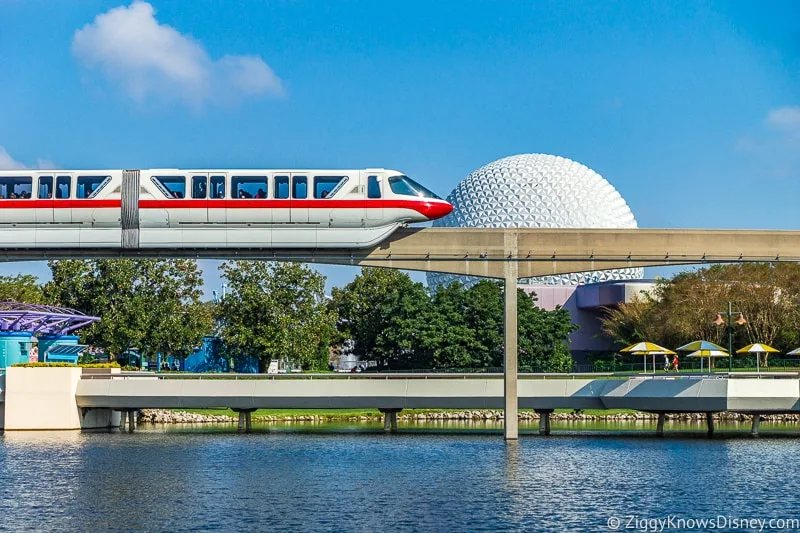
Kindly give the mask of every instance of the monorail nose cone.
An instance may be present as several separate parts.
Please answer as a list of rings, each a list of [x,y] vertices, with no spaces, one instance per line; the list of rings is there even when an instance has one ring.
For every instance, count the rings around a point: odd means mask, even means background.
[[[443,202],[434,202],[426,203],[421,213],[430,220],[434,220],[445,216],[452,212],[454,208],[450,203],[442,201]]]

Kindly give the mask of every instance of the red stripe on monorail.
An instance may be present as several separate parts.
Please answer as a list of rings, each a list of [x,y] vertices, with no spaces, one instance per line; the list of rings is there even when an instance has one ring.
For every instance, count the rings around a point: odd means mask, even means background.
[[[144,199],[139,201],[139,207],[146,209],[187,209],[196,208],[229,209],[278,209],[301,208],[323,209],[338,208],[400,208],[417,210],[442,203],[423,201],[387,199],[370,199],[348,200],[322,199],[213,199],[206,200],[200,199]]]
[[[107,208],[121,208],[121,199],[16,199],[0,199],[0,209],[46,209],[53,208],[57,209],[70,208],[84,208],[88,209]]]
[[[275,199],[163,199],[156,200],[139,200],[139,207],[143,209],[286,209],[294,208],[299,209],[305,208],[314,209],[351,209],[380,208],[409,209],[420,213],[429,218],[437,218],[445,215],[452,211],[452,206],[445,202],[437,202],[413,200],[381,199],[342,200],[326,199],[305,199],[301,200]],[[121,208],[121,199],[0,199],[0,209],[86,209]]]

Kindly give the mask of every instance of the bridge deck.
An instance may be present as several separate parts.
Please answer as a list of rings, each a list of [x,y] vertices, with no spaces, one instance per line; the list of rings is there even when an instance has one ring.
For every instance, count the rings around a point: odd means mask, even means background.
[[[503,374],[347,374],[338,376],[248,375],[184,375],[164,376],[123,374],[112,377],[88,376],[77,385],[76,400],[80,408],[281,408],[325,409],[390,408],[503,409]],[[759,379],[731,379],[726,376],[637,376],[633,377],[570,375],[521,375],[519,383],[519,407],[530,409],[630,409],[665,412],[701,412],[724,411],[753,412],[800,412],[800,379],[797,374],[761,374]]]

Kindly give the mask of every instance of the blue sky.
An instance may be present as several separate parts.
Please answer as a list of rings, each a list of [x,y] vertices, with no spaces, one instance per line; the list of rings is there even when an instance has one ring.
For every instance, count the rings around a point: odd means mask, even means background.
[[[52,165],[65,168],[228,167],[399,168],[443,196],[473,170],[497,158],[524,152],[552,153],[574,159],[598,171],[623,194],[641,227],[800,229],[800,3],[793,0],[756,2],[519,2],[437,1],[372,2],[157,0],[136,3],[99,0],[0,0],[0,167]],[[44,263],[0,264],[0,274],[28,272],[47,278]],[[325,267],[331,285],[348,282],[357,270]],[[219,284],[212,267],[206,274],[209,289]]]

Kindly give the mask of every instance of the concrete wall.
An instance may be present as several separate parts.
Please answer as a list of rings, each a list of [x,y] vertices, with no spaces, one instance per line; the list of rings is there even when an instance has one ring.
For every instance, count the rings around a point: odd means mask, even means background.
[[[621,303],[628,303],[636,296],[653,288],[654,282],[643,280],[639,281],[618,281],[572,286],[528,284],[519,284],[518,287],[529,294],[535,294],[538,306],[546,310],[554,310],[557,306],[568,310],[574,323],[580,326],[578,330],[570,334],[570,350],[578,363],[585,363],[585,354],[602,351],[612,351],[615,347],[614,342],[603,334],[601,328],[601,319],[603,307],[615,307]]]
[[[268,379],[165,379],[136,377],[80,381],[77,392],[77,403],[83,407],[156,408],[402,408],[503,409],[503,381],[499,376],[459,378],[445,375],[404,377],[393,375],[373,377],[347,379],[343,378],[313,377]],[[800,412],[800,383],[799,379],[727,379],[678,376],[674,377],[615,379],[547,378],[522,378],[519,382],[519,407],[542,409],[631,409],[672,412],[734,411],[749,412]]]
[[[78,408],[75,396],[82,373],[82,369],[78,367],[41,367],[37,368],[11,367],[6,369],[5,384],[4,418],[2,427],[5,431],[22,430],[68,430],[93,429],[111,427],[115,421],[119,426],[119,413],[114,413],[108,408],[98,410]]]

